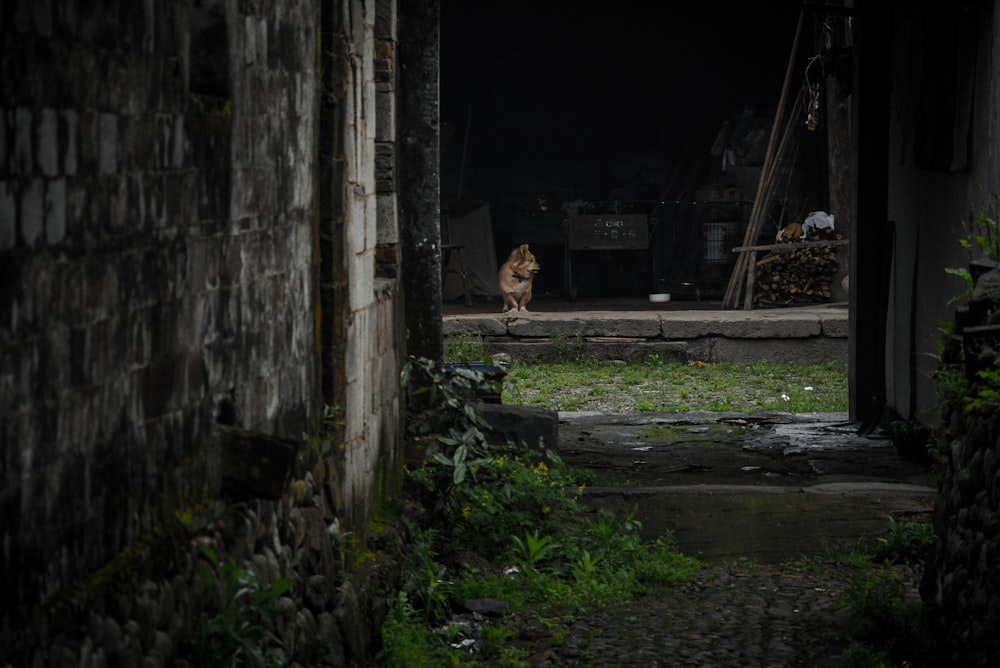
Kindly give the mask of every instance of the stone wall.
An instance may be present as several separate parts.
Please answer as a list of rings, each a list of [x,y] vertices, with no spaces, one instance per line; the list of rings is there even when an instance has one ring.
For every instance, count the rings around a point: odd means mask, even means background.
[[[379,498],[395,485],[401,414],[399,385],[400,297],[392,271],[397,252],[392,172],[375,183],[375,159],[392,151],[394,78],[395,4],[389,0],[242,2],[233,0],[61,3],[15,0],[0,12],[0,402],[0,449],[2,453],[0,661],[14,665],[182,665],[208,596],[194,569],[206,544],[267,584],[283,577],[292,581],[272,629],[300,665],[367,665],[377,623],[365,573],[393,568],[389,559],[346,577],[351,555],[379,540],[371,524]],[[324,86],[323,65],[342,63],[337,91]],[[320,25],[340,40],[318,49]],[[333,119],[334,132],[321,132],[323,118]]]
[[[938,644],[937,662],[941,665],[992,666],[1000,654],[1000,639],[995,631],[1000,627],[1000,404],[995,395],[997,387],[996,351],[1000,337],[1000,326],[986,324],[1000,303],[997,290],[1000,285],[1000,268],[994,268],[979,277],[969,308],[960,310],[956,319],[956,335],[949,339],[936,374],[944,403],[943,413],[946,441],[943,445],[946,465],[935,507],[934,524],[937,540],[925,572],[922,594],[930,609],[930,622]],[[984,380],[982,372],[994,375]]]
[[[594,359],[643,359],[653,354],[668,359],[746,363],[765,359],[785,363],[810,363],[848,360],[848,312],[844,307],[822,306],[749,311],[657,310],[629,311],[531,311],[527,314],[452,313],[444,316],[442,326],[446,342],[468,339],[483,341],[494,353],[506,353],[516,360],[528,362],[569,354]]]

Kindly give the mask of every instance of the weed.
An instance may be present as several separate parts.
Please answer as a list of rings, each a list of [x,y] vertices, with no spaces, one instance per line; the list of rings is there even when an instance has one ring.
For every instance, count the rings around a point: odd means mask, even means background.
[[[883,567],[860,572],[853,577],[841,600],[841,605],[850,608],[851,614],[847,632],[852,641],[862,643],[879,651],[894,655],[910,651],[919,645],[923,623],[923,611],[919,604],[907,603],[905,596],[905,589],[892,568]]]
[[[447,338],[444,356],[445,362],[487,361],[491,360],[489,347],[482,336],[464,336],[452,337]]]
[[[867,644],[859,641],[853,641],[842,654],[842,658],[846,668],[887,668],[889,665],[889,658],[887,653],[873,648]]]
[[[911,564],[922,565],[935,538],[933,527],[929,523],[906,522],[897,521],[890,517],[890,525],[886,536],[877,538],[877,544],[874,556],[877,561],[899,564]]]
[[[435,560],[436,554],[432,546],[437,533],[433,528],[420,531],[411,526],[412,539],[408,553],[408,577],[403,586],[403,593],[408,595],[407,604],[415,611],[419,610],[422,615],[422,621],[428,624],[438,623],[448,618],[451,613],[451,584],[446,578],[446,569]]]
[[[511,537],[517,547],[517,555],[521,560],[526,570],[530,573],[537,571],[538,567],[558,545],[553,540],[551,535],[539,536],[538,531],[530,532],[526,530],[524,534],[526,539],[522,541],[516,536]]]
[[[282,612],[275,602],[292,586],[292,580],[282,579],[269,585],[244,570],[230,557],[223,561],[211,547],[202,545],[200,549],[208,564],[200,562],[195,565],[196,574],[203,580],[210,597],[210,610],[196,618],[192,644],[197,665],[228,666],[263,666],[278,665],[277,661],[268,657],[272,652],[283,650],[282,641],[265,626],[266,621],[276,617]]]
[[[585,360],[583,341],[580,336],[570,337],[559,331],[556,331],[551,334],[550,340],[554,357],[557,361],[565,363],[574,363],[581,362]]]
[[[808,556],[804,555],[797,559],[792,561],[787,564],[788,568],[796,572],[817,574],[822,572],[826,569],[826,565],[821,556]]]
[[[499,660],[501,665],[511,665],[523,652],[510,647],[509,642],[518,634],[514,630],[502,625],[495,625],[485,624],[480,629],[480,634],[478,652],[481,658],[487,660]]]
[[[750,558],[741,556],[734,560],[725,563],[725,567],[732,572],[756,572],[761,566],[757,560]]]
[[[979,411],[992,412],[1000,408],[1000,367],[1000,355],[997,355],[991,367],[976,372],[977,382],[967,389],[968,396],[964,396],[965,408],[967,412]]]
[[[388,646],[385,665],[422,665],[412,659],[412,652],[432,653],[440,665],[489,661],[494,665],[515,665],[520,651],[511,647],[509,632],[502,627],[479,629],[478,636],[462,630],[461,649],[449,646],[449,640],[426,636],[413,628],[415,624],[438,626],[449,619],[452,601],[492,597],[506,602],[511,615],[543,622],[577,614],[591,606],[630,599],[647,587],[671,585],[691,579],[702,564],[679,553],[670,535],[648,544],[641,542],[635,507],[628,513],[588,523],[578,498],[595,475],[567,468],[554,452],[533,452],[487,437],[488,427],[471,401],[473,377],[442,375],[432,363],[414,360],[407,367],[407,388],[420,394],[422,405],[409,415],[408,439],[421,445],[423,458],[407,470],[407,489],[423,496],[429,508],[430,528],[413,532],[407,580],[382,635]]]
[[[381,650],[381,664],[391,667],[436,668],[445,664],[442,660],[447,648],[421,619],[405,593],[401,592],[390,603],[386,620],[381,628],[382,645]]]

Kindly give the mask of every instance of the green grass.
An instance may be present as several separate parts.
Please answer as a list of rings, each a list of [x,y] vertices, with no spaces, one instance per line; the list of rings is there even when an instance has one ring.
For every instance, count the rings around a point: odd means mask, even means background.
[[[554,629],[595,607],[629,600],[689,581],[704,567],[701,563],[680,553],[669,531],[651,541],[642,541],[636,506],[628,513],[595,515],[579,498],[594,478],[593,472],[567,467],[554,451],[534,452],[514,443],[486,439],[484,420],[468,398],[480,395],[485,379],[475,374],[447,374],[431,360],[415,359],[406,364],[401,377],[411,399],[426,397],[434,401],[409,402],[407,436],[410,441],[403,494],[425,509],[420,526],[410,523],[403,581],[381,630],[383,646],[379,664],[389,668],[429,665],[522,666],[531,649],[517,630],[529,627]],[[492,599],[503,602],[506,612],[499,624],[459,623],[455,604],[472,599]]]
[[[712,411],[755,412],[759,411],[812,412],[842,412],[848,410],[847,363],[781,364],[769,362],[704,364],[654,359],[633,362],[607,362],[585,361],[525,364],[515,363],[507,376],[503,397],[505,404],[535,406],[561,411],[597,411],[609,413]]]

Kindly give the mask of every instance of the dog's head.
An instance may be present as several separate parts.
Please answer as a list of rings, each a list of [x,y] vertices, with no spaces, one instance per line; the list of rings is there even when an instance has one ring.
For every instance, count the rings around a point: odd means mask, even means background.
[[[517,268],[519,274],[526,275],[533,275],[538,273],[541,269],[540,265],[533,254],[530,250],[528,244],[523,244],[512,252],[511,260]]]

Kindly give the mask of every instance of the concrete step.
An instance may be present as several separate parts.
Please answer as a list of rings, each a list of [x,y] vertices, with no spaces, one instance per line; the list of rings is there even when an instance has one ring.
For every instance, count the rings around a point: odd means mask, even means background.
[[[447,342],[463,338],[486,343],[492,352],[503,352],[518,360],[527,361],[558,358],[620,359],[658,355],[665,358],[738,363],[765,360],[788,363],[807,363],[848,360],[848,310],[844,304],[749,311],[739,310],[676,309],[612,310],[604,303],[598,305],[581,304],[574,310],[499,313],[473,308],[463,310],[447,309],[443,317],[443,330]]]

